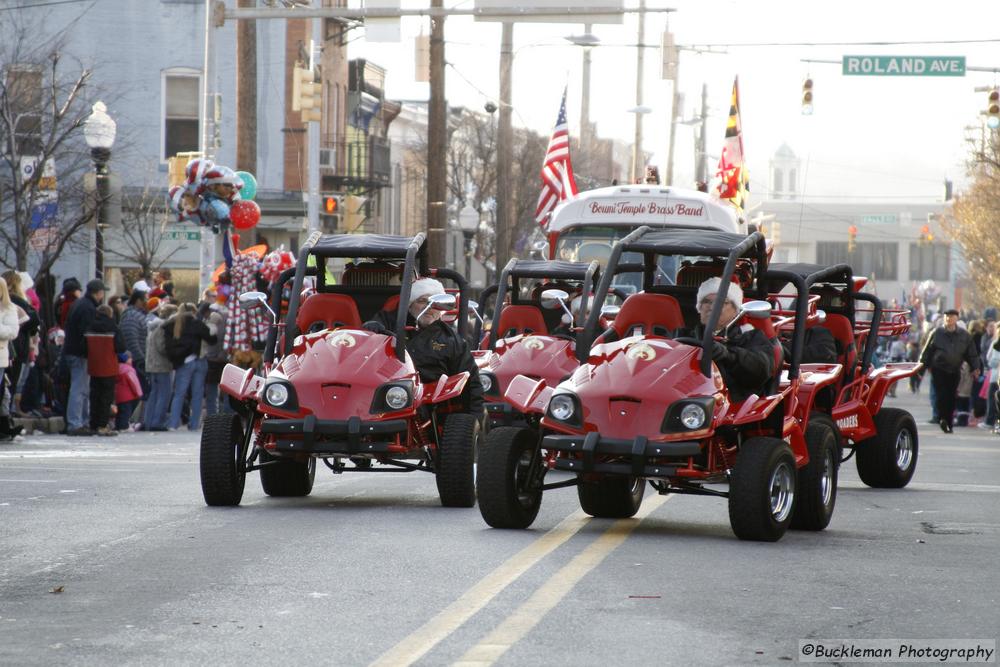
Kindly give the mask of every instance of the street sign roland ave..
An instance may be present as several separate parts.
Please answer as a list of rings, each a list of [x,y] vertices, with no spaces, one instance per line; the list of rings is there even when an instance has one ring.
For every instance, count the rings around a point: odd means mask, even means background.
[[[871,56],[845,55],[842,59],[842,75],[879,76],[965,76],[966,60],[964,56]]]

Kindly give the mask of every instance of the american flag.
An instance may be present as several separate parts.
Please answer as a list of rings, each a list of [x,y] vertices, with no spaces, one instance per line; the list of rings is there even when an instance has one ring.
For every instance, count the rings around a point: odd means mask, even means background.
[[[550,140],[541,172],[542,188],[536,208],[535,219],[538,224],[544,224],[547,214],[560,202],[575,196],[578,192],[573,173],[570,156],[569,139],[566,117],[566,88],[564,90],[557,121]]]

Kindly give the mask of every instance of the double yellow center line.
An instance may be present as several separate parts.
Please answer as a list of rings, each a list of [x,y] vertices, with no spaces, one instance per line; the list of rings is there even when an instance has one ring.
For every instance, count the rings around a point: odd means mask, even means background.
[[[418,660],[467,621],[501,592],[547,555],[559,547],[589,523],[590,517],[581,511],[576,511],[553,528],[499,566],[459,598],[372,663],[372,667],[407,666]],[[457,665],[488,665],[493,663],[535,626],[545,614],[555,607],[584,576],[596,567],[627,538],[640,521],[663,504],[670,496],[656,496],[645,501],[634,518],[615,521],[601,536],[563,567],[502,623],[461,657]]]

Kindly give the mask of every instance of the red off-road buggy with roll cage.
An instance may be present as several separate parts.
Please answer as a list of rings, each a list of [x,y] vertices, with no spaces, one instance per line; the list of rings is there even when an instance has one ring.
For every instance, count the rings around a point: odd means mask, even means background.
[[[496,297],[490,331],[483,338],[480,350],[476,352],[490,427],[523,423],[523,418],[502,397],[511,380],[518,375],[544,380],[552,386],[568,376],[580,365],[578,340],[600,274],[597,261],[587,264],[574,262],[512,259],[503,269],[498,283],[483,292],[483,301]],[[575,298],[579,299],[579,308],[571,310],[568,303]]]
[[[594,341],[586,363],[556,387],[522,375],[512,380],[504,397],[530,420],[528,426],[492,429],[481,451],[477,477],[480,511],[489,526],[521,529],[534,522],[545,490],[576,485],[582,509],[595,517],[621,518],[631,516],[639,509],[647,479],[662,494],[694,494],[728,498],[731,527],[740,539],[775,541],[790,526],[818,530],[827,526],[836,500],[836,434],[828,421],[810,423],[798,403],[829,378],[815,372],[808,381],[798,376],[805,326],[795,325],[786,385],[779,386],[782,352],[774,328],[790,320],[773,321],[762,278],[768,263],[763,235],[755,232],[747,236],[712,230],[676,229],[657,231],[642,226],[615,244],[594,298],[603,304],[623,252],[637,252],[644,258],[643,291],[627,297],[614,321],[619,340],[601,343],[600,312],[592,308],[585,326],[586,341]],[[735,275],[749,298],[734,323],[759,328],[772,343],[776,371],[757,392],[734,404],[711,354],[728,283]],[[680,327],[697,324],[696,293],[701,281],[713,274],[723,279],[703,338],[669,337]],[[659,255],[684,257],[672,285],[655,282]],[[550,470],[566,471],[572,476],[547,484],[545,477]],[[812,316],[804,290],[797,310],[805,320]]]
[[[285,322],[274,321],[268,337],[263,375],[229,364],[224,369],[220,386],[239,414],[210,416],[206,421],[201,440],[201,484],[208,505],[235,505],[241,501],[247,471],[260,470],[263,489],[270,496],[304,496],[311,493],[317,460],[323,461],[333,472],[434,472],[442,505],[470,507],[475,503],[473,464],[480,428],[480,417],[463,411],[462,395],[469,375],[465,372],[424,383],[405,349],[407,307],[414,276],[432,276],[453,282],[458,287],[457,320],[458,334],[465,336],[468,289],[465,279],[455,271],[427,267],[425,236],[404,237],[381,235],[315,235],[303,246],[297,268],[284,273],[273,288],[269,310],[279,313],[283,282],[293,280]],[[380,310],[397,310],[396,334],[386,336],[361,327]],[[325,261],[330,258],[352,258],[339,285],[325,285]],[[457,306],[454,294],[432,296],[428,307],[451,312]],[[240,303],[247,307],[267,306],[263,293],[242,294]],[[316,276],[315,292],[301,300],[306,274]],[[307,266],[312,256],[318,268]]]
[[[798,290],[806,289],[825,315],[825,321],[808,325],[826,327],[836,340],[842,373],[830,387],[817,395],[814,410],[821,413],[836,426],[843,449],[849,450],[844,461],[854,455],[859,476],[866,485],[878,488],[901,488],[908,484],[915,471],[918,455],[918,432],[912,415],[903,409],[883,406],[886,394],[894,383],[914,375],[918,370],[918,364],[911,362],[889,363],[876,369],[872,362],[878,338],[882,336],[896,337],[910,330],[908,311],[901,309],[886,309],[875,295],[860,291],[866,280],[854,277],[850,266],[844,264],[828,267],[804,263],[772,265],[769,271],[784,276],[800,276],[802,283]],[[813,364],[803,364],[803,374],[811,371]],[[784,296],[775,288],[776,304]]]

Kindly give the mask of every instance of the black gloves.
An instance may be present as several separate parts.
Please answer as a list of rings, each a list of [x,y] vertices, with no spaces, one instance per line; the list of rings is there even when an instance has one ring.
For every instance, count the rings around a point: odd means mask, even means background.
[[[731,354],[725,344],[718,341],[713,341],[712,356],[714,362],[721,363],[729,359]]]

